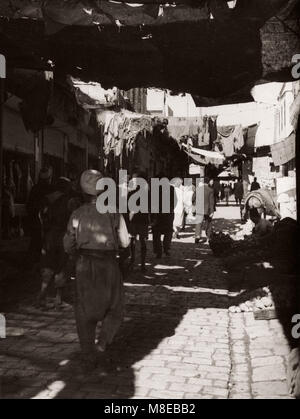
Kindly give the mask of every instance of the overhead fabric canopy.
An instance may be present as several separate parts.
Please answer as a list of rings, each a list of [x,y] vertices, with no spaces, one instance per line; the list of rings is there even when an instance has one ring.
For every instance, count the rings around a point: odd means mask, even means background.
[[[229,8],[228,2],[221,0],[180,0],[180,4],[168,4],[160,0],[144,0],[139,6],[132,1],[114,2],[102,0],[1,0],[0,5],[0,49],[7,59],[8,68],[37,66],[39,61],[41,66],[51,61],[54,66],[54,71],[86,81],[100,82],[105,89],[117,86],[121,89],[128,90],[133,87],[156,87],[191,93],[197,105],[242,102],[251,100],[250,90],[257,81],[269,76],[273,78],[291,77],[291,56],[300,50],[299,40],[295,35],[289,44],[284,37],[282,42],[264,30],[264,24],[271,17],[284,12],[287,17],[300,0],[237,0],[234,8]],[[285,57],[281,65],[279,57]],[[273,41],[277,45],[271,48]]]
[[[126,27],[119,30],[111,26],[102,31],[91,27],[69,27],[49,37],[44,37],[44,27],[37,21],[20,20],[17,25],[10,21],[2,21],[2,31],[5,36],[0,38],[0,49],[6,52],[7,62],[13,66],[27,53],[28,57],[43,56],[46,63],[50,59],[59,71],[85,81],[99,81],[104,88],[116,86],[126,91],[133,87],[149,87],[168,88],[207,97],[215,97],[226,96],[259,78],[261,74],[260,39],[256,26],[251,25],[246,26],[236,22],[228,23],[204,21],[201,25],[194,23],[175,23],[134,29]]]
[[[0,15],[12,18],[23,18],[44,19],[51,26],[57,24],[57,31],[60,25],[107,25],[117,20],[122,24],[130,25],[153,24],[156,19],[158,24],[181,19],[188,21],[198,19],[205,19],[210,16],[218,20],[239,19],[256,20],[262,24],[278,10],[286,5],[286,0],[237,0],[234,8],[230,8],[230,3],[223,0],[178,0],[171,3],[167,0],[143,0],[139,2],[135,0],[121,1],[93,0],[1,0]]]

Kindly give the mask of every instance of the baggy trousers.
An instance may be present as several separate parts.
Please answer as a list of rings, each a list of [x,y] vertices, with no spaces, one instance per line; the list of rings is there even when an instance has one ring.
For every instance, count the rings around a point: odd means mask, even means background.
[[[174,214],[173,213],[169,214],[159,214],[156,219],[156,223],[152,226],[153,240],[153,249],[154,253],[160,257],[162,254],[162,248],[167,253],[170,249],[172,240],[173,230]],[[162,246],[161,237],[163,235],[163,244]]]
[[[153,228],[153,252],[159,256],[163,255],[162,254],[162,246],[165,253],[169,251],[171,246],[173,230],[170,230],[162,232],[161,230],[157,228]],[[162,245],[161,238],[162,234],[164,236],[163,239],[163,247]]]
[[[111,343],[121,324],[123,317],[123,289],[122,278],[117,258],[115,252],[101,252],[93,251],[90,255],[88,251],[79,255],[76,265],[76,289],[75,312],[76,322],[79,339],[82,351],[84,356],[89,356],[94,354],[96,349],[95,344],[97,322],[101,322],[101,329],[97,340],[104,346]]]

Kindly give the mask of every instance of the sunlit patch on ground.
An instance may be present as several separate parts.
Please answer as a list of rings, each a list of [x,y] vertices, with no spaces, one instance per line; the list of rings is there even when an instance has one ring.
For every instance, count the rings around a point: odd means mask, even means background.
[[[157,264],[159,265],[155,265],[154,268],[155,269],[169,270],[172,269],[184,269],[184,267],[183,266],[169,265],[170,266],[165,265]]]
[[[54,382],[49,385],[48,385],[47,389],[43,390],[33,397],[31,398],[34,399],[43,399],[48,398],[52,399],[56,397],[65,387],[66,386],[65,382],[61,381],[54,381]]]

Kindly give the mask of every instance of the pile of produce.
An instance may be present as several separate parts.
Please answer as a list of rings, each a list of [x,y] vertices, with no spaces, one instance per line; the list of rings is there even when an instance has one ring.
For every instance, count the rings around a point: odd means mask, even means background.
[[[263,287],[265,288],[258,289],[251,293],[250,292],[247,300],[237,305],[233,305],[229,308],[229,312],[233,313],[250,312],[274,308],[274,302],[269,287]]]
[[[262,244],[252,235],[250,236],[246,236],[241,240],[234,240],[227,234],[220,232],[213,232],[211,238],[209,242],[210,247],[214,255],[218,257],[224,257],[232,255],[236,255],[240,253],[248,253],[252,251],[256,251],[260,248],[263,248]]]
[[[225,234],[221,232],[213,232],[210,239],[209,244],[212,251],[215,256],[219,257],[228,255],[232,253],[232,251],[234,244],[234,240],[227,234]]]

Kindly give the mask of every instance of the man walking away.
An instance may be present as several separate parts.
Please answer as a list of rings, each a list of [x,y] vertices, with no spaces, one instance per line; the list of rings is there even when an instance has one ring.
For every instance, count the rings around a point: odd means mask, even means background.
[[[243,197],[244,197],[244,189],[242,181],[240,179],[235,183],[234,188],[234,192],[236,203],[237,205],[241,205]]]
[[[175,191],[173,186],[169,184],[169,195],[164,197],[164,199],[168,199],[169,204],[169,211],[164,214],[162,204],[163,200],[163,195],[162,186],[159,187],[158,201],[159,205],[159,212],[156,214],[152,214],[151,219],[153,238],[153,250],[159,260],[162,256],[162,248],[166,256],[170,256],[170,249],[172,240],[173,230],[174,215],[175,201]],[[161,174],[159,177],[160,180],[165,179],[169,180]],[[164,236],[163,241],[163,247],[161,242],[161,238],[162,234]]]
[[[226,203],[227,207],[229,205],[229,201],[231,193],[231,188],[229,184],[226,184],[224,190]]]
[[[89,368],[95,366],[97,358],[97,352],[104,352],[107,345],[111,343],[118,330],[123,318],[123,283],[118,258],[119,247],[126,249],[130,243],[126,226],[123,216],[114,211],[102,213],[96,207],[97,194],[96,185],[102,176],[100,172],[93,170],[87,170],[81,175],[80,184],[85,196],[85,203],[72,213],[68,225],[67,232],[64,238],[64,247],[67,253],[76,256],[76,290],[75,313],[78,335],[85,362]],[[101,320],[101,329],[95,345],[96,325]]]
[[[261,189],[261,187],[259,183],[258,184],[257,179],[258,178],[254,177],[254,181],[252,182],[250,191],[253,192],[251,191],[255,191]]]
[[[141,271],[146,273],[146,261],[147,247],[146,242],[148,238],[149,218],[149,212],[145,213],[134,213],[133,211],[129,211],[129,215],[128,226],[129,232],[131,239],[130,245],[131,249],[131,267],[134,268],[135,258],[136,242],[138,237],[140,242],[141,256]],[[145,175],[134,173],[132,177],[131,183],[132,187],[128,194],[128,199],[138,190],[136,182],[136,178],[143,178],[145,181]],[[149,191],[147,187],[145,193],[149,198]]]
[[[206,176],[204,179],[204,184],[199,185],[195,192],[194,201],[196,205],[196,216],[199,222],[196,224],[195,231],[195,243],[199,243],[202,237],[202,230],[205,229],[206,239],[209,240],[211,233],[211,228],[212,220],[215,209],[214,193],[213,189],[209,185],[209,180]],[[199,194],[198,202],[197,203],[196,194]]]

